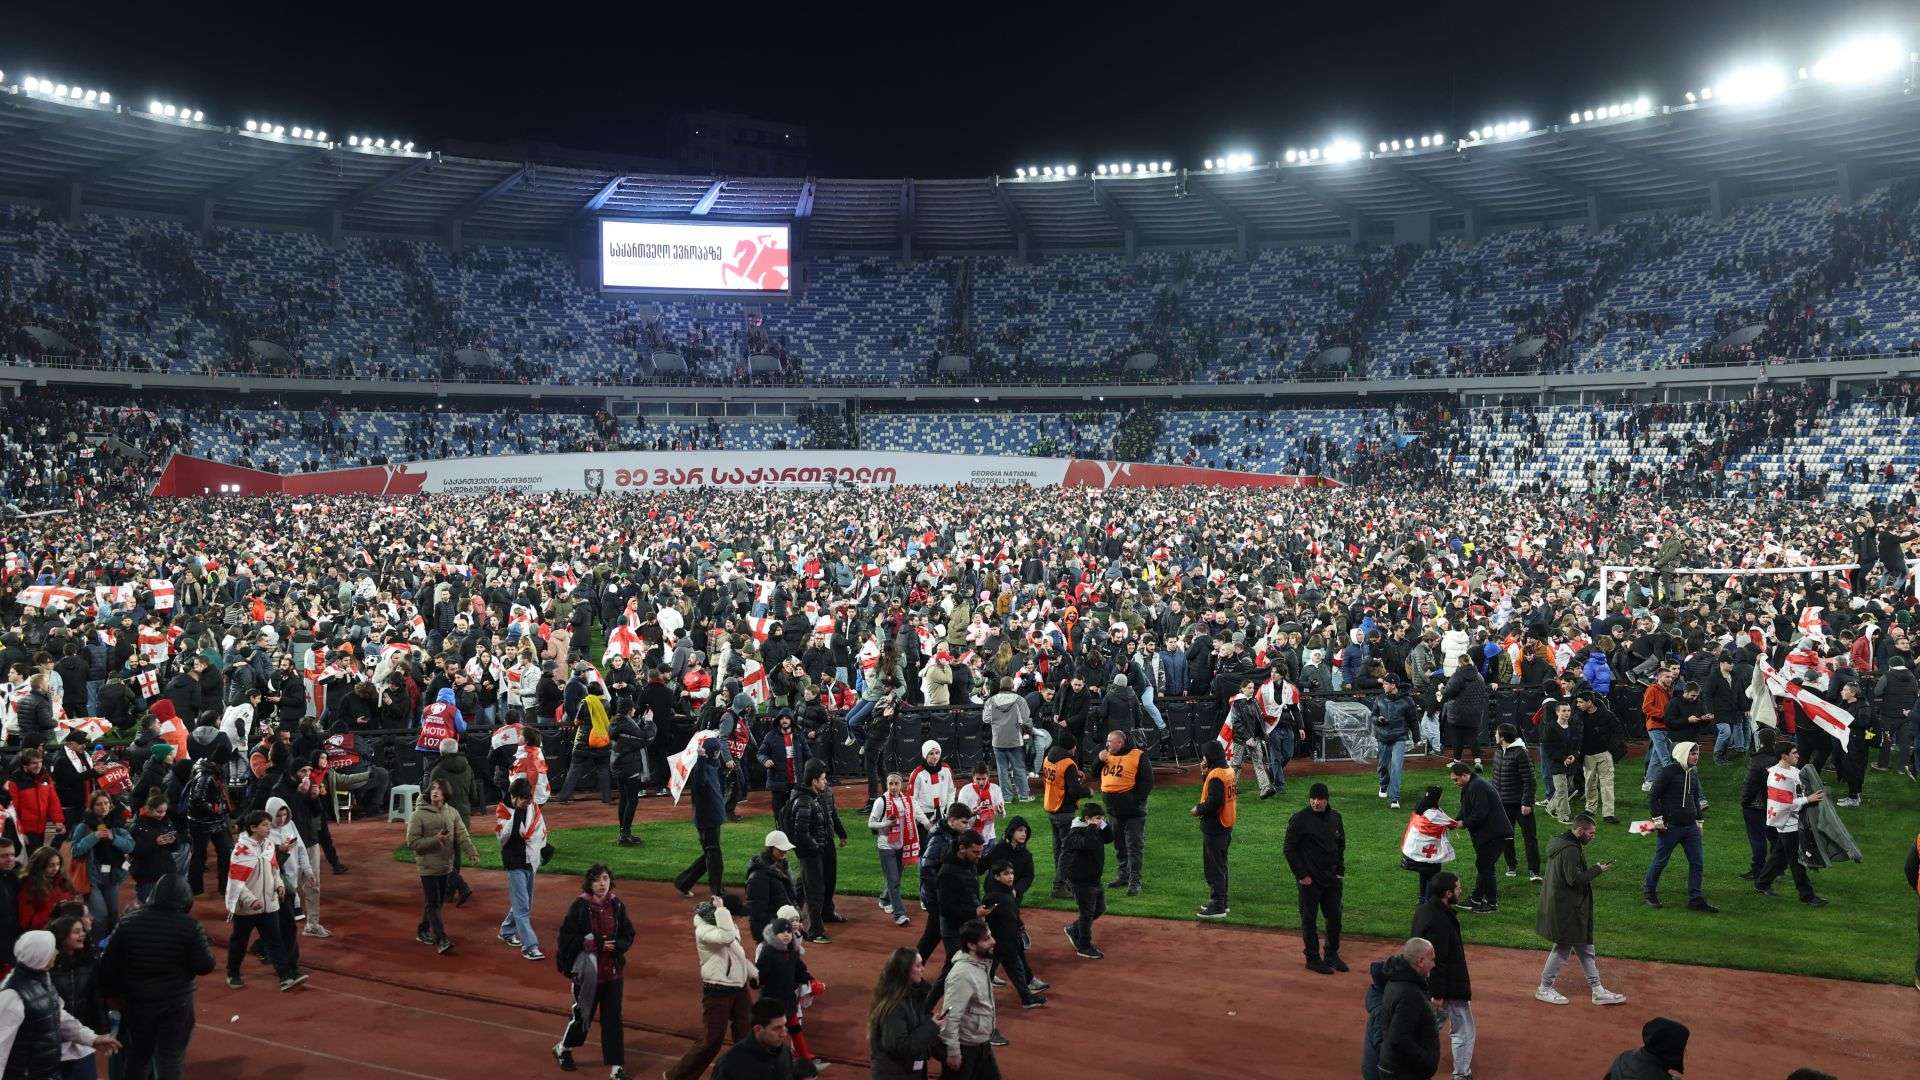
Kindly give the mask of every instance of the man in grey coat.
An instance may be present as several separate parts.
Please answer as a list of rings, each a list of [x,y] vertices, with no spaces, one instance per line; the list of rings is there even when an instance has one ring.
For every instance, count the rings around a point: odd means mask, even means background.
[[[1031,714],[1025,698],[1014,691],[1015,679],[1009,675],[1000,677],[998,691],[982,705],[982,723],[990,729],[992,743],[1001,791],[1005,797],[1024,802],[1030,797],[1024,740],[1031,731]]]

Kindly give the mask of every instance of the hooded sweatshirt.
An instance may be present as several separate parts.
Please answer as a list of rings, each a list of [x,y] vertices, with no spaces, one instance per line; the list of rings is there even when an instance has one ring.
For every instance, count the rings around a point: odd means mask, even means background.
[[[293,818],[292,809],[283,797],[273,796],[266,801],[265,809],[274,823],[269,837],[280,873],[289,886],[313,875],[314,870],[309,861],[306,847]],[[285,825],[280,824],[280,815],[284,810],[288,816]]]
[[[1618,1055],[1606,1076],[1606,1080],[1667,1080],[1674,1073],[1683,1073],[1685,1053],[1690,1034],[1686,1026],[1663,1017],[1655,1017],[1643,1027],[1643,1046]]]
[[[1697,771],[1685,765],[1697,744],[1690,742],[1680,742],[1673,746],[1673,762],[1662,768],[1655,781],[1649,797],[1651,813],[1663,819],[1669,829],[1683,828],[1697,823],[1705,803]]]
[[[991,728],[992,744],[995,749],[1017,749],[1023,745],[1025,729],[1030,726],[1030,714],[1025,698],[1011,691],[1001,691],[990,696],[982,708],[982,722]]]

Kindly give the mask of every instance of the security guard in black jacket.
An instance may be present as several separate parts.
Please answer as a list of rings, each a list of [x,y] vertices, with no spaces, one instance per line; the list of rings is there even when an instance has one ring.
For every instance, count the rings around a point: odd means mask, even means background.
[[[1345,840],[1344,827],[1340,814],[1330,808],[1329,790],[1324,783],[1315,783],[1310,789],[1308,806],[1297,812],[1288,823],[1283,852],[1299,888],[1299,906],[1307,969],[1324,974],[1350,970],[1339,955],[1341,933]],[[1327,930],[1324,960],[1316,923],[1318,915],[1325,917]]]

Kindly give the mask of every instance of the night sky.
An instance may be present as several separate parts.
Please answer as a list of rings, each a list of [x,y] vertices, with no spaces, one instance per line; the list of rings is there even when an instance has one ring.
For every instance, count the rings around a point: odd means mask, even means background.
[[[1911,4],[1771,0],[1553,3],[1265,4],[1243,17],[1232,6],[1168,2],[1153,5],[922,3],[812,10],[732,4],[648,11],[637,5],[248,5],[36,3],[10,15],[0,46],[8,83],[32,73],[108,90],[136,107],[157,96],[235,125],[252,116],[328,130],[395,136],[438,150],[449,141],[532,142],[662,157],[672,152],[669,116],[707,106],[808,125],[820,176],[1009,176],[1017,165],[1163,159],[1198,169],[1203,158],[1243,148],[1270,160],[1285,146],[1321,146],[1337,134],[1373,142],[1440,131],[1453,138],[1493,120],[1563,121],[1570,110],[1645,96],[1669,104],[1742,60],[1772,57],[1791,68],[1811,62],[1823,43],[1857,28],[1895,29],[1920,48],[1920,23]]]

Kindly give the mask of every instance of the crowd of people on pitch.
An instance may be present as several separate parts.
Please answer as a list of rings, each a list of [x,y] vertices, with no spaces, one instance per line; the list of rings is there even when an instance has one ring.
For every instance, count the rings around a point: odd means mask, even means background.
[[[1739,750],[1749,719],[1796,737],[1812,767],[1767,769],[1799,812],[1826,805],[1808,791],[1828,764],[1863,799],[1870,741],[1889,769],[1912,765],[1907,512],[1837,522],[1824,508],[1774,503],[1743,508],[1627,496],[1507,496],[1443,482],[1418,490],[1375,487],[1280,493],[1061,489],[1040,506],[1026,489],[916,489],[576,495],[160,501],[110,498],[80,514],[18,521],[4,540],[4,721],[19,752],[8,826],[28,845],[114,868],[114,821],[126,821],[125,871],[152,891],[112,942],[187,941],[185,917],[212,849],[232,920],[227,975],[238,980],[253,935],[285,988],[300,986],[299,949],[325,940],[318,903],[332,801],[342,790],[380,811],[396,775],[425,781],[408,833],[423,883],[422,941],[450,950],[440,906],[467,897],[458,866],[477,857],[461,813],[498,799],[496,835],[527,865],[500,932],[532,960],[545,957],[530,920],[543,802],[594,780],[629,836],[636,800],[669,784],[667,761],[695,730],[712,732],[694,801],[703,835],[732,813],[747,783],[775,791],[781,819],[753,878],[777,882],[791,844],[787,927],[802,956],[833,924],[833,860],[847,827],[818,797],[826,766],[855,759],[870,778],[876,849],[917,867],[927,914],[917,957],[943,945],[953,967],[942,993],[972,993],[975,954],[1033,1004],[1045,990],[1016,941],[1028,822],[1000,814],[1037,797],[1062,857],[1052,884],[1078,902],[1071,945],[1091,958],[1106,888],[1143,889],[1151,747],[1168,698],[1205,697],[1224,724],[1216,761],[1254,766],[1276,789],[1336,690],[1368,702],[1392,795],[1402,740],[1447,750],[1465,769],[1459,817],[1476,847],[1470,908],[1499,903],[1492,855],[1548,788],[1556,817],[1571,817],[1575,798],[1607,818],[1618,738],[1651,734],[1646,782],[1662,856],[1680,848],[1697,867],[1698,770]],[[161,1001],[126,1023],[129,1052],[179,1064],[192,980],[159,977],[137,990],[109,947],[104,984]],[[1298,886],[1328,930],[1309,962],[1338,970],[1339,870],[1323,819],[1297,821]],[[978,745],[994,767],[963,784],[933,746],[900,761],[917,705],[979,714]],[[1791,840],[1820,810],[1788,819],[1764,811],[1755,834],[1760,885],[1803,865]],[[948,1049],[970,1062],[992,1057],[991,994],[948,1004]],[[106,845],[71,835],[98,789],[106,792]],[[605,900],[580,915],[603,953],[621,940]],[[1857,560],[1868,564],[1842,578],[1771,570]],[[1644,561],[1651,568],[1613,579],[1601,606],[1596,567]],[[721,881],[717,841],[682,882]],[[942,873],[953,861],[1011,867],[984,877]],[[602,1011],[617,979],[604,978],[579,1006]],[[1225,802],[1207,795],[1194,809],[1218,831]],[[1857,721],[1843,746],[1827,725],[1842,708]],[[1709,579],[1679,571],[1702,563],[1743,570]],[[577,985],[584,974],[563,933],[559,954]],[[1228,902],[1224,844],[1219,846],[1217,906]],[[763,944],[771,919],[751,916],[747,936]],[[1721,681],[1744,695],[1723,720]],[[723,1000],[709,1016],[728,1029],[737,1011]],[[805,1005],[795,995],[781,1025],[797,1027]],[[1115,847],[1116,881],[1104,882],[1106,845]],[[65,778],[64,798],[31,794]],[[887,915],[906,915],[901,882]],[[700,924],[718,930],[724,898]],[[1644,891],[1657,901],[1659,856]],[[1547,740],[1546,777],[1530,791]]]

